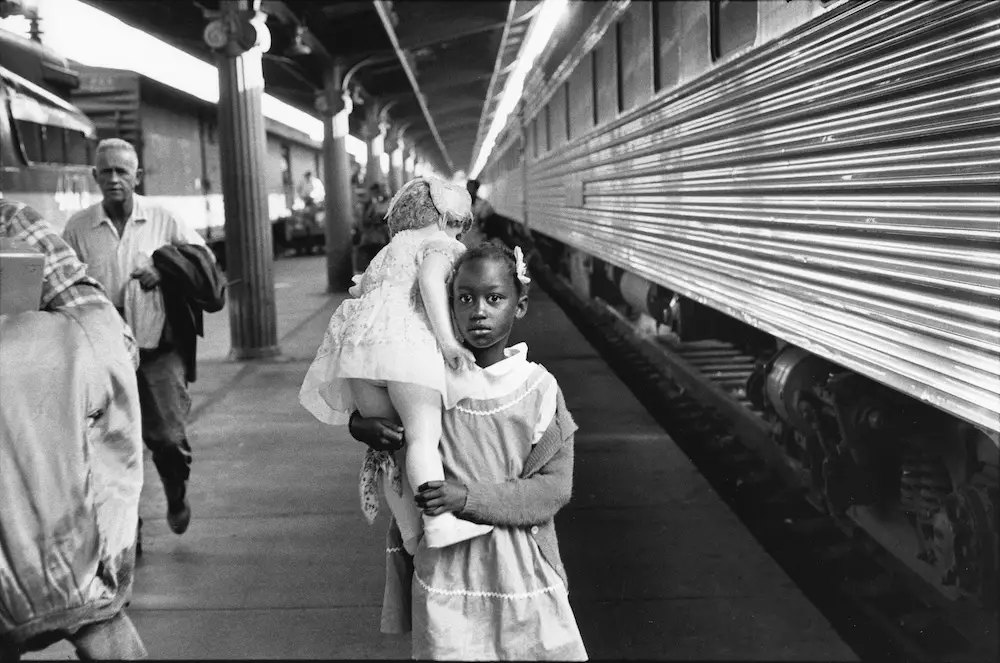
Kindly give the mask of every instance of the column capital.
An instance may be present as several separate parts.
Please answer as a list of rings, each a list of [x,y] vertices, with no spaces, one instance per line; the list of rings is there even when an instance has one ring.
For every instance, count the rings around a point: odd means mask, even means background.
[[[208,23],[203,32],[203,38],[206,44],[216,52],[228,57],[237,57],[258,46],[264,52],[270,47],[271,39],[270,32],[266,25],[266,14],[253,9],[245,0],[230,0],[221,2],[220,10],[214,19]]]
[[[335,116],[345,109],[349,115],[353,110],[353,101],[350,94],[341,92],[339,88],[332,87],[328,87],[316,92],[314,103],[316,109],[325,116],[330,117]]]
[[[384,149],[386,153],[393,153],[401,144],[398,133],[398,132],[389,128],[385,135]]]

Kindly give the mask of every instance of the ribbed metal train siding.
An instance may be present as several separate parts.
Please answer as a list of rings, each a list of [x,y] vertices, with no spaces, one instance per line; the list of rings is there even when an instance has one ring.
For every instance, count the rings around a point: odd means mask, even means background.
[[[529,166],[529,226],[985,428],[1000,432],[1000,60],[1000,14],[995,3],[961,1],[859,3],[805,25],[786,36],[575,141]],[[522,219],[521,178],[515,171],[496,181],[491,199],[501,215]],[[583,206],[569,194],[571,182],[583,182]]]

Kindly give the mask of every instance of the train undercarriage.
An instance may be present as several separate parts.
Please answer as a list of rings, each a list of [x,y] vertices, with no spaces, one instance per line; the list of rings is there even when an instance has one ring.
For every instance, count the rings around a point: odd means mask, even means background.
[[[861,529],[949,600],[967,599],[990,610],[996,610],[998,553],[998,433],[984,430],[724,314],[536,232],[532,237],[546,263],[564,276],[579,296],[601,299],[652,334],[681,343],[704,340],[727,341],[758,361],[744,389],[752,410],[771,424],[770,440],[799,486],[807,492],[811,503],[846,527]]]

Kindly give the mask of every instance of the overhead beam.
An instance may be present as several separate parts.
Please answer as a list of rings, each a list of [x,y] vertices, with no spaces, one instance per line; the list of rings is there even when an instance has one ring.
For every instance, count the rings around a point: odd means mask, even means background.
[[[463,98],[459,97],[455,102],[448,98],[442,99],[443,103],[436,103],[432,109],[435,116],[439,119],[445,116],[467,111],[481,109],[483,102],[481,98],[473,97],[470,93],[469,97]]]
[[[478,116],[465,116],[463,117],[459,116],[446,122],[442,122],[440,126],[441,131],[449,131],[461,127],[478,126]]]
[[[405,50],[414,50],[434,46],[487,32],[497,31],[505,28],[506,22],[493,19],[468,19],[460,21],[455,18],[434,23],[441,26],[437,31],[428,35],[426,31],[421,29],[425,24],[416,25],[411,29],[415,34],[409,37],[401,36],[400,42]]]
[[[427,92],[436,92],[457,87],[462,87],[471,84],[488,80],[490,75],[488,72],[478,69],[470,69],[468,70],[450,71],[435,78],[424,76],[423,79],[422,89]]]
[[[489,84],[487,94],[482,109],[472,154],[469,160],[476,160],[478,149],[489,128],[488,124],[492,119],[494,98],[498,99],[504,90],[503,86],[507,79],[508,71],[502,72],[504,60],[516,9],[517,0],[510,0],[505,24]],[[470,161],[468,166],[470,173],[475,163]],[[510,66],[510,71],[513,71],[513,62]]]
[[[413,71],[406,53],[401,47],[395,32],[389,12],[389,8],[385,0],[373,0],[376,9],[386,31],[388,37],[410,82],[429,128],[434,136],[441,154],[451,171],[454,172],[455,168],[442,139],[439,134]]]

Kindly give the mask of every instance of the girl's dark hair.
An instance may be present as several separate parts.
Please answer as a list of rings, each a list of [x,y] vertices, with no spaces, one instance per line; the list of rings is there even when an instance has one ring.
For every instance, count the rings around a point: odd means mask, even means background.
[[[459,257],[454,266],[452,274],[452,282],[463,264],[476,260],[496,260],[501,262],[506,266],[508,273],[514,284],[519,297],[528,293],[530,284],[524,284],[517,277],[515,252],[498,240],[494,239],[482,243],[469,249]]]

